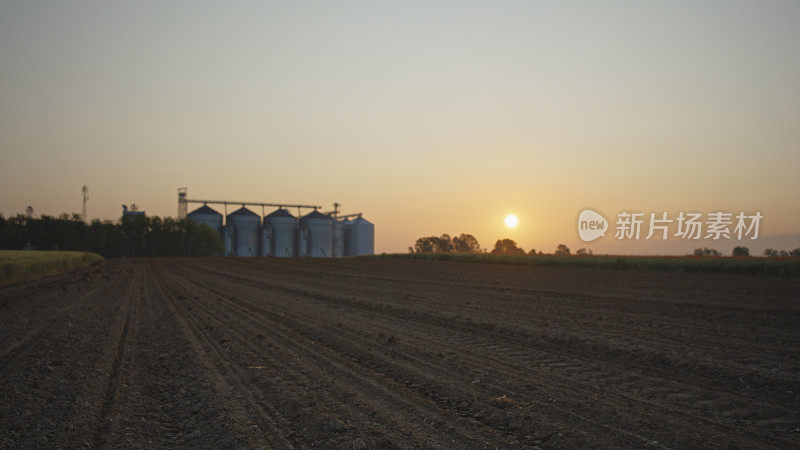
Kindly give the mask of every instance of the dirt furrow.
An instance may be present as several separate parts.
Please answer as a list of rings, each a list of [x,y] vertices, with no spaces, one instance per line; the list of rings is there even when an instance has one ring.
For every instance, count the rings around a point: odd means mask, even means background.
[[[108,260],[65,275],[0,288],[0,447],[353,448],[707,447],[797,447],[800,443],[800,309],[796,296],[800,281],[795,278],[565,269],[386,259],[296,259],[178,258]]]
[[[721,366],[682,360],[680,356],[656,351],[651,347],[620,347],[605,340],[588,339],[570,334],[552,333],[537,327],[519,326],[499,321],[492,321],[479,316],[474,318],[455,313],[444,315],[431,313],[436,309],[440,309],[436,305],[419,307],[412,304],[405,305],[401,302],[386,302],[384,297],[380,297],[381,301],[312,288],[313,284],[298,284],[226,273],[225,277],[245,282],[254,283],[261,288],[282,289],[290,293],[309,295],[378,313],[413,321],[421,321],[436,325],[448,326],[472,333],[487,333],[511,340],[512,343],[521,342],[545,352],[559,352],[566,355],[594,360],[602,357],[605,363],[625,370],[638,372],[643,375],[659,378],[667,378],[679,383],[684,382],[687,377],[693,380],[686,386],[701,385],[710,390],[729,392],[725,388],[733,388],[733,394],[749,396],[755,401],[760,398],[775,398],[778,404],[794,405],[793,401],[786,394],[793,396],[800,394],[791,387],[798,385],[793,371],[776,378],[772,373],[752,373]],[[202,267],[197,267],[202,271],[213,273]],[[764,384],[772,379],[774,383]]]
[[[102,399],[102,388],[109,376],[105,369],[111,366],[103,362],[113,359],[114,340],[123,303],[125,283],[110,284],[105,282],[97,289],[86,288],[86,295],[79,289],[70,291],[75,298],[59,302],[50,302],[49,308],[35,308],[44,315],[58,319],[53,321],[30,321],[46,328],[31,330],[28,334],[34,336],[13,352],[13,359],[7,361],[0,373],[0,390],[4,400],[0,405],[4,426],[0,438],[0,443],[18,442],[17,446],[57,446],[64,436],[75,436],[74,443],[90,443],[93,429],[97,424],[100,402],[92,402],[92,398]],[[13,314],[19,316],[29,310],[27,301],[15,301]],[[70,300],[82,302],[80,306],[69,312],[59,315],[65,303],[70,305]],[[39,299],[34,297],[33,304],[40,304]],[[76,416],[75,411],[82,411],[84,415]],[[121,264],[123,270],[128,270],[127,264]],[[43,292],[35,295],[50,295]]]
[[[97,282],[84,285],[69,283],[60,287],[57,293],[44,290],[45,295],[34,297],[36,299],[28,302],[13,316],[4,316],[3,321],[17,321],[17,327],[34,331],[23,332],[22,336],[8,333],[8,337],[2,340],[8,342],[0,351],[0,365],[10,364],[14,357],[24,351],[27,346],[33,345],[53,329],[59,327],[61,322],[67,322],[75,319],[76,314],[81,313],[88,303],[100,295],[106,295],[109,288],[108,280],[112,286],[121,282],[126,275],[118,272],[113,278],[104,274]],[[6,302],[13,301],[13,294],[5,293]],[[61,278],[45,283],[45,286],[64,280]],[[22,295],[18,289],[12,289],[18,295]],[[54,310],[54,304],[58,305]]]
[[[512,289],[489,285],[470,285],[447,283],[444,288],[431,289],[429,281],[390,279],[402,288],[402,301],[424,302],[437,293],[439,299],[450,297],[459,299],[450,306],[466,312],[492,316],[494,320],[535,322],[540,326],[554,327],[553,314],[570,314],[570,321],[559,328],[566,331],[580,331],[601,335],[611,328],[617,336],[646,338],[649,344],[657,342],[675,347],[688,345],[694,350],[702,349],[717,354],[721,351],[732,356],[757,353],[761,359],[768,358],[783,364],[788,357],[800,363],[800,350],[791,345],[774,346],[751,342],[753,331],[753,315],[758,310],[748,310],[747,333],[734,333],[728,320],[724,329],[715,328],[713,318],[698,324],[696,314],[687,317],[686,304],[678,305],[665,311],[663,302],[647,300],[642,308],[631,308],[631,304],[643,303],[638,299],[581,294],[535,289]],[[270,274],[283,273],[285,278],[339,292],[364,295],[380,295],[384,298],[392,298],[394,290],[386,284],[387,277],[351,274],[345,276],[318,271],[288,269],[268,260],[237,260],[228,266],[241,267],[251,274],[259,270]],[[474,298],[491,294],[492,303],[469,301]],[[653,315],[653,305],[657,305],[664,315]],[[626,308],[609,309],[607,305],[617,305],[625,303]],[[462,291],[463,295],[452,296],[453,290]],[[543,318],[542,313],[545,307],[548,315]],[[724,340],[724,347],[718,344]]]
[[[660,382],[661,388],[650,387],[646,394],[650,397],[655,396],[655,400],[648,398],[632,397],[622,392],[617,392],[628,400],[639,401],[651,407],[665,408],[673,414],[684,415],[680,410],[661,404],[657,397],[675,396],[683,401],[675,407],[683,409],[686,399],[684,394],[691,392],[693,388],[686,386],[664,384],[663,380],[656,380],[651,377],[649,379],[636,376],[633,380],[639,380],[638,383],[628,383],[630,388],[655,381]],[[728,422],[741,420],[742,415],[755,415],[758,420],[779,420],[775,415],[786,416],[787,411],[781,408],[770,407],[776,412],[761,413],[749,412],[749,401],[729,397],[727,401],[719,399],[715,395],[711,397],[717,405],[724,405],[724,409],[734,411],[738,410],[739,414],[728,418],[720,417]],[[585,378],[590,380],[595,377],[605,378],[615,384],[614,379],[620,376],[605,375],[596,368],[588,367],[584,364],[576,364],[569,358],[565,359],[557,358],[546,365],[556,368],[559,372],[574,371],[574,375],[581,375]],[[485,338],[482,342],[478,339],[469,338],[463,341],[457,350],[458,355],[462,356],[487,345]],[[696,414],[687,416],[687,420],[704,420],[725,430],[727,426],[716,420],[712,420]],[[503,355],[511,350],[507,348],[503,349],[494,341],[489,341],[488,350],[492,353]],[[689,399],[693,398],[698,402],[705,402],[704,408],[710,408],[708,395],[697,393],[689,394]],[[793,419],[783,419],[784,426],[795,426],[797,417]],[[496,357],[491,359],[508,367],[509,360],[496,361]],[[364,317],[364,322],[375,321],[375,317],[370,314],[370,318]],[[575,381],[574,377],[566,378],[562,377],[564,381],[571,382]],[[558,377],[557,373],[549,372],[548,378]],[[407,330],[410,324],[401,325]],[[397,314],[392,314],[391,318],[396,318]],[[530,361],[522,362],[530,366]],[[533,370],[542,370],[535,366]],[[473,337],[470,333],[463,335]],[[654,395],[659,391],[661,395]],[[515,350],[520,352],[520,347]],[[517,360],[516,364],[522,363]]]
[[[398,367],[395,361],[386,361],[374,353],[370,354],[370,349],[375,347],[375,341],[366,341],[364,346],[360,350],[353,348],[353,343],[362,340],[358,335],[351,334],[346,337],[346,342],[336,340],[335,335],[347,332],[342,329],[334,329],[330,334],[323,328],[327,325],[319,321],[314,321],[318,325],[322,325],[321,329],[307,332],[310,338],[320,341],[342,353],[351,355],[352,358],[374,367],[376,371],[398,378],[398,383],[404,382],[420,390],[421,396],[431,396],[433,390],[440,390],[441,379],[431,379],[405,367]],[[440,375],[450,379],[450,383],[461,387],[446,390],[446,396],[440,396],[433,393],[432,401],[446,400],[445,404],[439,405],[444,409],[453,409],[452,398],[457,397],[462,391],[476,390],[471,378],[452,378],[452,370],[443,368],[435,364],[427,363],[418,358],[407,355],[400,355],[418,367],[423,366],[427,374],[433,370]],[[599,427],[595,434],[610,431],[635,438],[632,444],[650,443],[654,440],[642,437],[636,433],[602,423],[596,420],[576,414],[563,411],[558,411],[561,420],[565,414],[577,420],[581,427]],[[455,404],[468,400],[472,405],[478,397],[480,403],[486,403],[510,390],[501,388],[492,383],[484,383],[480,387],[487,390],[478,395],[460,398]],[[312,305],[304,303],[305,308],[301,314],[295,316],[295,320],[286,323],[298,332],[308,328],[307,323],[314,320],[310,317],[313,310]],[[508,426],[519,428],[524,438],[527,430],[517,420],[512,424],[507,420],[499,419],[495,416],[489,418],[488,426],[499,426],[501,431],[508,433]],[[535,413],[541,414],[541,407],[551,410],[559,408],[555,406],[536,403]],[[289,313],[284,309],[280,315],[283,320]],[[434,349],[438,345],[428,341],[429,346]],[[544,435],[554,435],[557,431],[551,430]],[[397,351],[388,351],[397,357]],[[516,419],[515,412],[509,416]],[[525,395],[516,397],[525,400]],[[416,380],[412,385],[409,380]],[[480,364],[473,368],[481,368]],[[534,400],[527,400],[529,404]],[[504,412],[504,419],[508,418]],[[543,425],[540,421],[537,425]]]
[[[758,391],[748,392],[750,386],[754,385],[761,389],[765,381],[775,377],[774,372],[789,366],[788,373],[781,373],[774,389],[780,392],[776,397],[793,405],[793,400],[785,396],[790,390],[795,398],[800,401],[799,393],[787,387],[800,383],[798,372],[792,369],[799,363],[790,350],[782,355],[778,352],[773,352],[779,363],[767,363],[761,349],[752,348],[745,354],[730,355],[727,350],[731,346],[721,344],[706,346],[707,352],[698,352],[706,338],[698,335],[691,330],[682,330],[686,337],[682,345],[661,347],[654,345],[665,340],[658,338],[659,330],[643,330],[639,333],[632,333],[619,325],[619,318],[614,326],[606,326],[603,333],[591,330],[581,332],[580,324],[571,317],[569,321],[557,326],[538,320],[528,324],[524,318],[495,316],[493,311],[470,315],[461,309],[451,317],[455,320],[467,318],[490,325],[499,324],[512,332],[532,334],[534,338],[546,339],[548,346],[567,344],[571,346],[579,345],[585,347],[586,352],[596,359],[598,347],[607,353],[609,363],[639,363],[639,359],[661,359],[670,365],[644,365],[645,368],[672,368],[670,372],[648,373],[660,377],[669,377],[679,381],[689,376],[696,379],[695,383],[711,383],[706,387],[719,390],[719,384],[736,387],[746,387],[735,392],[740,395],[752,394],[754,399],[761,398],[767,393]],[[393,302],[390,289],[378,297],[384,302],[404,311],[419,309],[442,308],[439,304],[409,303],[407,294]],[[281,282],[302,290],[302,286],[314,286],[319,291],[328,292],[323,283],[317,281],[300,283],[290,282],[291,276]],[[558,308],[550,306],[542,314],[550,322],[559,315]],[[465,292],[452,296],[460,303],[468,302],[473,294]],[[337,297],[349,298],[347,289],[336,289]],[[737,378],[721,384],[717,381],[737,372]],[[708,365],[704,360],[714,357],[714,365]],[[734,382],[739,379],[747,381],[746,385]],[[452,312],[455,308],[448,304],[446,310]],[[688,356],[699,360],[686,362]],[[568,352],[573,353],[578,349],[568,348]],[[628,366],[632,371],[637,368]]]
[[[230,365],[214,345],[204,339],[197,325],[192,320],[186,309],[181,307],[179,302],[168,294],[159,280],[158,271],[152,270],[150,274],[157,291],[168,306],[196,354],[207,370],[209,378],[212,382],[221,402],[231,415],[235,416],[235,425],[251,446],[262,448],[269,447],[292,447],[291,442],[284,437],[279,429],[275,425],[272,418],[253,400],[251,392],[236,375]]]
[[[137,283],[143,282],[141,267],[137,267],[136,271],[130,280],[130,287],[122,300],[124,304],[122,311],[123,318],[118,321],[121,325],[113,339],[116,343],[113,359],[109,368],[105,370],[109,375],[102,397],[102,401],[99,419],[100,425],[95,431],[93,439],[94,446],[106,446],[106,436],[111,425],[112,417],[112,412],[120,383],[122,362],[127,350],[128,335],[132,318],[136,313],[136,308],[140,298],[140,287]]]
[[[329,386],[343,385],[347,390],[335,401],[340,402],[353,393],[357,394],[355,400],[364,402],[370,411],[386,416],[387,413],[396,416],[401,413],[409,424],[393,421],[397,430],[403,429],[412,434],[425,430],[427,434],[416,436],[417,441],[408,445],[431,445],[435,442],[441,442],[447,435],[440,435],[439,427],[449,427],[447,420],[453,418],[443,417],[441,409],[425,406],[427,402],[419,398],[414,401],[410,391],[404,385],[392,383],[386,386],[388,380],[352,359],[344,358],[337,352],[320,345],[316,337],[304,336],[298,327],[286,327],[281,320],[274,320],[281,312],[250,318],[253,334],[260,330],[277,341],[282,349],[293,349],[295,358],[304,360],[303,366],[317,366],[317,375],[321,377],[316,383],[324,383]],[[233,311],[237,302],[213,292],[213,299],[220,309],[224,306],[224,311]],[[463,434],[461,445],[476,445],[483,441],[477,436],[470,436]],[[451,429],[449,435],[451,439],[458,439],[458,429]],[[240,319],[229,318],[234,323],[250,316],[244,315]],[[473,435],[479,431],[473,429],[469,434]],[[436,440],[431,441],[429,435],[436,436]],[[320,405],[324,409],[333,405]],[[490,439],[493,434],[489,434],[484,440]],[[253,314],[253,310],[248,310],[247,314]],[[324,381],[332,376],[334,380]],[[410,396],[412,401],[405,399]]]

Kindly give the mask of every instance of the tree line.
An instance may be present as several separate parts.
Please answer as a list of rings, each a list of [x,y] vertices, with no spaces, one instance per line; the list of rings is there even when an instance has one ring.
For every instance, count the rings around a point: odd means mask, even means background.
[[[413,247],[409,247],[409,253],[455,253],[478,254],[509,255],[542,255],[546,253],[532,249],[527,252],[510,239],[503,239],[497,240],[492,250],[483,249],[472,234],[462,234],[452,239],[447,233],[438,237],[432,236],[419,238]],[[800,247],[789,251],[784,250],[766,249],[763,254],[766,257],[778,258],[793,257],[800,257]],[[721,253],[715,249],[703,247],[693,250],[693,256],[710,257],[721,257]],[[569,247],[560,243],[552,254],[559,256],[566,256],[573,255]],[[749,248],[741,246],[733,248],[732,257],[743,257],[750,256]],[[592,249],[580,248],[573,254],[579,256],[592,255]]]
[[[765,249],[762,256],[773,258],[800,257],[800,247],[788,251],[784,250],[778,250],[770,248]],[[693,251],[693,256],[708,256],[717,257],[722,256],[720,252],[714,249],[704,247],[702,248],[698,248]],[[745,257],[750,256],[750,252],[749,248],[742,246],[738,246],[732,249],[732,257]]]
[[[459,236],[452,238],[446,233],[438,237],[432,236],[419,238],[413,247],[409,247],[409,253],[455,253],[478,254],[509,255],[543,255],[543,252],[532,249],[527,252],[516,244],[516,242],[510,239],[501,239],[496,241],[494,248],[490,251],[481,247],[476,238],[470,234],[460,234]],[[559,244],[553,254],[558,255],[571,255],[570,249],[564,244]],[[592,255],[591,250],[582,248],[575,253],[578,255]]]
[[[80,251],[88,251],[107,257],[141,256],[146,257],[171,256],[214,256],[223,254],[223,245],[221,237],[216,231],[204,224],[198,224],[189,220],[179,220],[171,218],[149,217],[143,215],[125,216],[118,222],[94,220],[89,224],[84,223],[79,216],[62,214],[59,218],[44,215],[39,218],[30,218],[20,215],[6,219],[0,214],[0,248],[9,249]]]

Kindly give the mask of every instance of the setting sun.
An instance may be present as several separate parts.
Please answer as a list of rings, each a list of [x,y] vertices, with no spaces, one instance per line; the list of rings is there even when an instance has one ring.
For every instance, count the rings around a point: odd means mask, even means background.
[[[515,228],[518,224],[518,220],[517,216],[513,214],[510,214],[505,217],[505,223],[507,227],[511,228]]]

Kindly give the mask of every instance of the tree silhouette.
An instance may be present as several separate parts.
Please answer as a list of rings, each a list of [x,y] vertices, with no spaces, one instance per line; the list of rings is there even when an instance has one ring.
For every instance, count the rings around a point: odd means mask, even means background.
[[[470,234],[461,234],[460,236],[453,238],[452,243],[452,247],[454,252],[461,253],[469,253],[474,254],[481,253],[481,249],[478,241],[475,237]]]
[[[452,239],[448,234],[444,234],[439,237],[433,236],[418,238],[413,248],[409,247],[410,253],[450,253],[454,252],[463,253],[482,253],[479,243],[475,237],[469,234],[462,234]]]
[[[707,256],[716,257],[721,256],[720,252],[714,249],[704,247],[702,248],[698,248],[693,251],[693,255],[696,256]]]
[[[437,252],[442,253],[449,253],[453,251],[453,244],[451,238],[448,234],[444,234],[437,240],[438,247]]]
[[[749,249],[746,247],[742,246],[738,246],[734,248],[732,252],[732,256],[736,257],[740,257],[749,256]]]
[[[433,240],[437,238],[434,237],[425,237],[417,239],[413,249],[413,253],[433,253],[435,246]]]
[[[414,248],[414,253],[449,253],[453,251],[453,244],[449,235],[444,234],[440,237],[433,236],[420,238],[416,241]]]
[[[523,249],[517,247],[516,243],[510,239],[502,239],[497,241],[494,248],[491,252],[491,254],[498,255],[524,255],[525,253]]]

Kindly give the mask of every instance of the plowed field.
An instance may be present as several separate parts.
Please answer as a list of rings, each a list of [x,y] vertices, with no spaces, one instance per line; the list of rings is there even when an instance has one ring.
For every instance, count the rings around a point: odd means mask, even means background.
[[[0,447],[151,447],[155,446],[404,448],[573,447],[800,446],[800,282],[797,278],[548,268],[393,259],[292,260],[228,259],[114,259],[60,276],[0,288]]]

